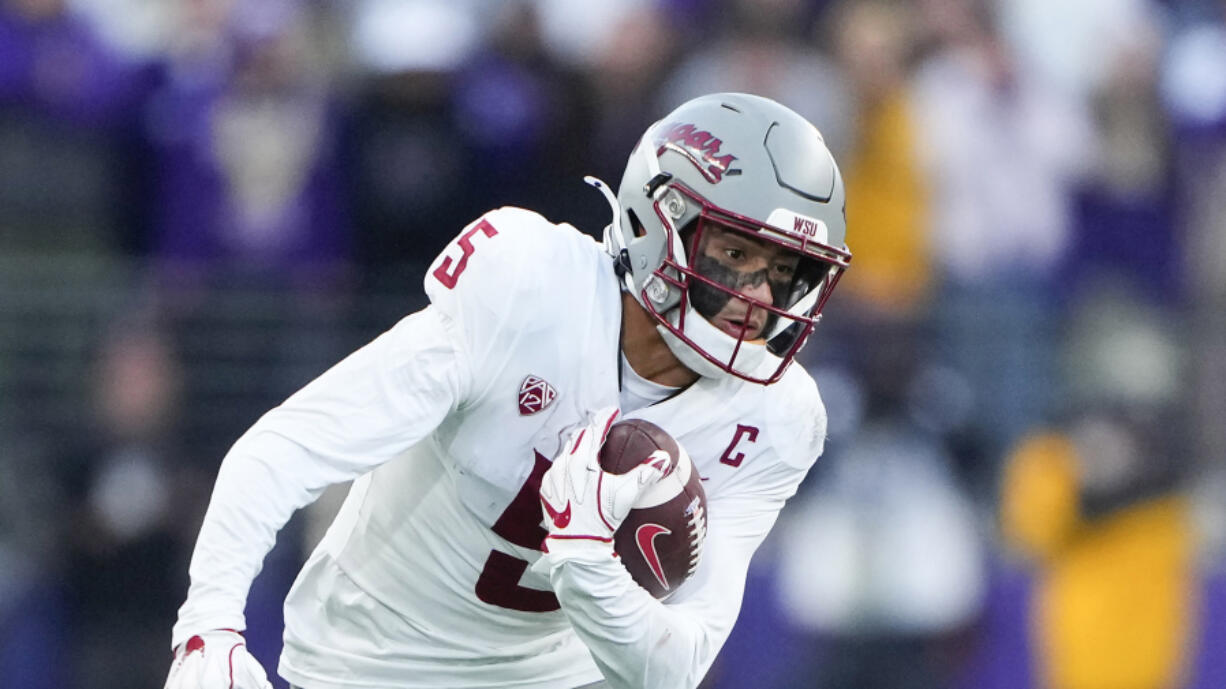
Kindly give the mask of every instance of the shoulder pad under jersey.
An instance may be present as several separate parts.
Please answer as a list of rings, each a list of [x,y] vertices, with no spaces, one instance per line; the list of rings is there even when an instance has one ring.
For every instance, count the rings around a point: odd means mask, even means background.
[[[793,466],[804,468],[810,467],[823,452],[827,429],[827,417],[825,408],[814,379],[801,365],[793,364],[779,381],[763,389],[766,407],[770,410],[766,418],[769,436],[786,440],[787,448],[782,453],[784,461]]]
[[[488,212],[464,228],[430,265],[425,278],[425,291],[434,307],[445,313],[463,332],[463,338],[474,351],[506,344],[507,339],[555,327],[566,319],[568,310],[581,307],[584,299],[591,300],[602,281],[611,271],[611,261],[598,242],[567,224],[554,224],[535,212],[515,207],[504,207]]]

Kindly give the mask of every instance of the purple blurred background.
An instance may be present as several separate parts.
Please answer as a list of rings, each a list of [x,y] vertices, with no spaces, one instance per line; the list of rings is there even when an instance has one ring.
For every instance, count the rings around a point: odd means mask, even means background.
[[[608,207],[581,179],[592,173],[615,184],[638,135],[658,116],[698,93],[738,89],[776,98],[813,120],[837,154],[847,182],[851,267],[803,359],[821,387],[831,417],[828,449],[754,562],[739,624],[703,686],[899,689],[1217,689],[1226,683],[1226,1],[1216,0],[636,0],[613,3],[523,0],[0,0],[0,662],[6,687],[95,689],[160,687],[170,660],[169,630],[186,589],[186,563],[224,450],[263,411],[423,302],[420,286],[426,264],[459,229],[489,207],[519,204],[599,237]],[[272,669],[280,647],[281,597],[344,493],[340,487],[290,522],[254,587],[248,611],[250,647]]]

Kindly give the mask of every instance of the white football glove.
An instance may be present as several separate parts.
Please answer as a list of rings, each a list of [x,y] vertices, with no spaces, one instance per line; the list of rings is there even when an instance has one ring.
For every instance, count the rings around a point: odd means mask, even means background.
[[[599,464],[599,451],[619,412],[614,408],[597,411],[589,424],[574,431],[567,440],[542,479],[540,497],[548,534],[542,547],[549,560],[580,558],[608,558],[612,553],[613,534],[644,490],[653,485],[665,474],[660,464],[643,464],[624,474],[618,475],[603,471]]]
[[[175,656],[163,689],[272,689],[263,668],[247,649],[244,637],[234,630],[214,630],[193,636],[175,650]]]

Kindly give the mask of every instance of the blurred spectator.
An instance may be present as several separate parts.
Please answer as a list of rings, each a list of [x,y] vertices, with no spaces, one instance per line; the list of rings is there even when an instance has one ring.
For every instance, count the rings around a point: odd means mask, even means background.
[[[1071,196],[1090,159],[1093,133],[1080,107],[1032,73],[1018,67],[998,28],[988,0],[923,0],[921,21],[931,43],[914,81],[916,112],[921,132],[921,159],[929,185],[934,258],[943,285],[936,302],[936,333],[942,342],[946,359],[970,379],[977,396],[978,425],[989,431],[993,456],[1042,417],[1052,379],[1052,333],[1048,332],[1056,270],[1070,244]]]
[[[1087,182],[1077,195],[1076,231],[1062,272],[1065,291],[1073,293],[1102,279],[1126,280],[1143,287],[1152,298],[1176,301],[1185,293],[1181,281],[1184,263],[1180,255],[1180,240],[1176,232],[1174,171],[1170,122],[1160,100],[1158,79],[1162,45],[1161,27],[1153,16],[1136,20],[1126,39],[1113,41],[1099,47],[1100,53],[1111,58],[1091,93],[1093,113],[1101,141],[1101,152]]]
[[[1011,456],[1003,490],[1003,517],[1006,534],[1014,545],[1025,549],[1040,568],[1040,580],[1032,620],[1043,687],[1054,689],[1172,689],[1183,686],[1192,657],[1191,635],[1196,623],[1195,593],[1197,584],[1187,500],[1154,486],[1139,486],[1135,472],[1157,455],[1145,455],[1155,448],[1141,443],[1126,419],[1093,413],[1074,424],[1070,436],[1040,433],[1028,437]]]
[[[347,44],[354,64],[361,70],[352,99],[352,130],[347,142],[354,217],[355,255],[368,282],[381,273],[403,274],[392,287],[406,292],[403,283],[412,284],[439,248],[468,220],[464,206],[463,171],[466,160],[459,132],[455,129],[450,100],[451,75],[477,49],[482,38],[477,2],[445,0],[361,0],[352,6]]]
[[[1185,271],[1182,276],[1191,315],[1192,390],[1196,454],[1205,460],[1200,468],[1208,479],[1201,482],[1206,524],[1220,568],[1226,569],[1226,489],[1226,388],[1226,350],[1220,344],[1226,341],[1226,232],[1221,231],[1226,225],[1226,4],[1209,1],[1197,7],[1203,10],[1195,20],[1180,28],[1171,39],[1161,78],[1162,97],[1175,129],[1175,152],[1181,243]],[[1221,673],[1226,677],[1226,659]]]
[[[917,114],[925,135],[921,143],[934,194],[932,208],[938,261],[948,280],[965,286],[1015,279],[1043,284],[1068,245],[1070,188],[1088,168],[1093,133],[1082,109],[1055,89],[1017,67],[1008,45],[1000,35],[987,0],[924,0],[921,19],[932,43],[916,77]]]
[[[363,278],[368,281],[394,267],[396,272],[423,275],[425,263],[466,223],[462,174],[465,158],[460,136],[452,125],[446,74],[425,71],[372,76],[353,104],[352,131],[349,141],[355,238],[355,258],[366,270]],[[406,275],[395,280],[400,291],[411,278]],[[416,271],[405,264],[418,264]]]
[[[1042,79],[1073,97],[1082,98],[1102,89],[1118,70],[1119,51],[1138,38],[1137,32],[1147,34],[1163,28],[1158,5],[1180,4],[1161,0],[1081,0],[1071,3],[1060,0],[1004,0],[997,3],[1002,32],[1016,48],[1017,61],[1025,70],[1039,73]]]
[[[597,234],[607,215],[598,197],[589,195],[581,176],[591,172],[591,116],[580,74],[557,62],[542,44],[538,14],[532,2],[511,2],[492,5],[482,18],[484,34],[440,54],[400,56],[374,77],[357,105],[354,130],[355,199],[360,258],[366,266],[411,266],[398,272],[416,274],[456,232],[491,205],[531,206],[557,222],[597,217],[601,225],[582,228]],[[476,25],[471,6],[462,3],[446,11],[446,24]],[[384,12],[393,20],[399,15],[381,2],[366,3],[357,26],[369,24],[366,14]],[[433,3],[410,3],[418,12],[444,11]]]
[[[69,11],[64,0],[3,0],[0,4],[0,103],[42,116],[84,125],[104,126],[115,122],[130,104],[135,84],[135,72],[109,45],[99,39],[91,24]]]
[[[1181,410],[1175,405],[1181,367],[1171,330],[1137,302],[1109,293],[1085,301],[1075,315],[1069,354],[1071,381],[1070,408],[1061,427],[1036,430],[1022,441],[1009,458],[1002,484],[1001,519],[1006,542],[1030,558],[1038,572],[1038,586],[1030,618],[1042,687],[1049,689],[1171,689],[1186,685],[1193,656],[1200,582],[1195,559],[1196,540],[1182,483],[1187,464]]]
[[[291,0],[276,2],[190,0],[182,28],[163,69],[163,79],[150,104],[147,121],[157,174],[152,200],[154,222],[151,252],[157,260],[177,269],[203,269],[211,265],[242,267],[263,279],[294,279],[317,286],[333,276],[349,253],[350,238],[338,168],[338,113],[327,89],[327,70],[313,44],[310,6]]]
[[[453,233],[492,206],[513,205],[531,208],[556,222],[570,221],[585,208],[604,210],[598,198],[593,198],[581,177],[590,170],[591,114],[581,96],[584,87],[579,74],[556,61],[543,45],[536,5],[526,2],[497,3],[484,43],[456,72],[451,95],[456,128],[461,136],[466,156],[459,191],[465,195],[466,217],[445,231]],[[596,234],[600,228],[582,228]]]
[[[100,350],[94,384],[94,417],[82,424],[80,434],[67,440],[55,467],[64,502],[62,578],[73,647],[70,685],[78,689],[157,687],[165,673],[167,638],[153,621],[172,619],[186,581],[182,571],[191,544],[190,525],[198,522],[208,495],[194,494],[189,450],[177,442],[179,364],[162,335],[149,325],[123,323],[110,335]]]
[[[813,31],[814,18],[809,12],[810,6],[800,0],[723,0],[714,34],[698,43],[669,76],[662,89],[660,110],[667,111],[684,101],[704,93],[724,91],[744,91],[774,99],[796,110],[819,129],[835,156],[841,159],[849,144],[851,128],[850,102],[842,75],[832,64],[829,51],[818,45]]]
[[[134,164],[130,147],[137,97],[141,94],[142,72],[122,59],[96,35],[91,26],[66,8],[63,0],[0,0],[0,248],[7,251],[114,252],[126,247],[125,228],[133,219],[125,185]]]
[[[643,56],[630,53],[614,57],[607,55],[608,47],[612,43],[633,42],[649,53],[671,48],[667,39],[655,44],[646,40],[648,36],[623,35],[628,25],[651,32],[653,28],[644,26],[632,17],[663,13],[664,0],[624,0],[613,3],[576,3],[569,0],[533,0],[539,18],[543,47],[561,62],[599,76],[602,66],[612,58],[630,61],[641,60]],[[633,76],[637,78],[652,75],[650,69]],[[610,74],[605,77],[614,81],[614,75]]]
[[[840,7],[828,32],[835,37],[838,60],[848,77],[855,110],[853,139],[843,167],[848,198],[847,215],[852,226],[860,229],[853,247],[854,267],[840,283],[840,294],[878,312],[908,317],[927,305],[932,280],[927,191],[917,160],[918,130],[909,96],[909,72],[913,41],[913,18],[905,7],[882,0],[851,0]]]
[[[44,449],[0,435],[0,594],[0,665],[5,668],[5,685],[30,689],[58,689],[69,686],[70,674],[67,666],[75,651],[70,638],[70,620],[67,614],[64,593],[56,581],[62,548],[57,542],[63,518],[57,507],[55,486],[45,466]]]
[[[584,144],[590,148],[590,168],[586,171],[617,187],[628,156],[641,134],[651,123],[651,109],[644,104],[658,101],[663,80],[682,49],[672,38],[680,25],[674,15],[651,3],[639,3],[635,8],[621,13],[619,20],[593,50],[592,65],[585,75],[591,95],[594,124],[591,138]],[[602,228],[608,222],[607,209],[599,208],[604,217],[593,218],[593,228]]]
[[[175,17],[187,4],[186,0],[66,0],[73,11],[88,19],[102,39],[114,50],[132,60],[140,62],[153,61],[167,49],[175,23]]]
[[[382,75],[422,72],[446,73],[456,69],[476,48],[481,38],[480,10],[482,0],[357,0],[350,11],[350,34],[347,41],[353,59],[361,69]]]
[[[866,328],[883,336],[860,349],[855,366],[864,387],[863,423],[832,443],[829,454],[821,460],[786,520],[779,543],[781,608],[793,624],[808,632],[814,645],[781,686],[941,689],[955,684],[971,651],[968,634],[980,617],[986,588],[985,555],[974,507],[942,435],[934,432],[925,416],[932,402],[925,395],[923,355],[913,327],[875,323]]]

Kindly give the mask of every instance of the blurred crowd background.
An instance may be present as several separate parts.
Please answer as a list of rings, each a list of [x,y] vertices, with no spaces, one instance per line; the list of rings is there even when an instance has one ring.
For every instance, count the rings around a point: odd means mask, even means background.
[[[829,447],[754,562],[741,620],[704,687],[905,689],[1206,689],[1226,687],[1226,1],[1204,0],[0,0],[0,687],[19,689],[159,688],[170,660],[169,632],[186,587],[186,564],[218,465],[229,444],[265,410],[422,303],[423,269],[451,236],[487,208],[520,204],[599,236],[608,207],[580,178],[592,173],[615,184],[640,131],[685,98],[734,89],[775,97],[821,128],[845,171],[853,264],[802,359],[820,384],[830,413]],[[281,598],[338,498],[330,494],[287,526],[256,583],[248,609],[250,647],[272,669],[280,646]]]

